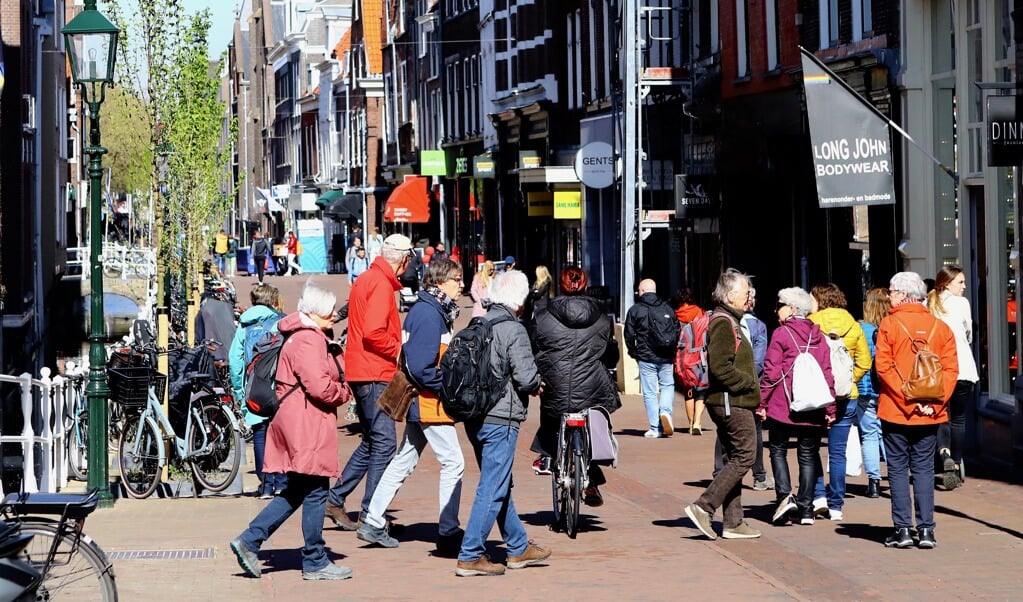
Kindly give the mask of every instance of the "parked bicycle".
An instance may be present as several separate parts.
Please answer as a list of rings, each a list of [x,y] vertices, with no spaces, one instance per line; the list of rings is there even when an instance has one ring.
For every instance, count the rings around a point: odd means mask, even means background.
[[[96,507],[98,496],[95,490],[86,494],[14,493],[6,496],[0,504],[0,513],[7,524],[17,526],[21,533],[33,536],[21,557],[39,572],[38,583],[27,584],[26,592],[36,592],[32,600],[58,601],[62,600],[77,601],[91,600],[113,602],[118,598],[113,566],[101,548],[83,530],[86,518]]]
[[[121,406],[126,415],[118,447],[118,466],[122,481],[129,496],[140,499],[150,496],[158,485],[163,467],[169,462],[189,468],[196,482],[208,491],[219,492],[227,488],[238,473],[242,446],[238,423],[230,408],[233,399],[227,394],[216,395],[206,385],[209,375],[201,372],[189,372],[184,375],[189,384],[188,394],[172,401],[171,411],[182,421],[180,437],[161,405],[167,377],[146,366],[108,369],[113,400]]]
[[[599,406],[580,411],[562,415],[558,438],[556,455],[552,460],[552,492],[554,512],[554,523],[551,529],[564,530],[569,537],[574,539],[578,531],[580,506],[584,490],[589,487],[589,466],[591,462],[616,465],[617,457],[617,443],[611,432],[609,414]]]
[[[88,469],[88,399],[85,393],[85,387],[87,383],[87,374],[80,371],[74,362],[68,362],[64,376],[66,383],[66,407],[64,413],[64,423],[68,441],[67,449],[69,474],[73,478],[80,481],[86,481]]]

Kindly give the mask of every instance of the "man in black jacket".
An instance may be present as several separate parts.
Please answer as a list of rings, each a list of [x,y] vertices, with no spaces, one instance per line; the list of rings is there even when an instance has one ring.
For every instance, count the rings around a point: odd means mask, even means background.
[[[657,296],[655,280],[645,279],[638,284],[639,299],[627,312],[624,333],[625,342],[629,355],[637,360],[643,397],[647,412],[649,429],[644,435],[648,438],[669,437],[673,434],[672,409],[675,391],[674,387],[673,362],[677,347],[679,324],[672,308]],[[667,344],[658,337],[674,323],[675,344]]]

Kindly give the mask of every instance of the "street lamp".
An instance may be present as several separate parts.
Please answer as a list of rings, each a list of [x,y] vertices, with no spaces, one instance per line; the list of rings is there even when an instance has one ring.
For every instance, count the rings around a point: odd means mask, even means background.
[[[90,364],[89,380],[86,390],[88,402],[88,488],[99,490],[100,498],[108,503],[111,497],[108,477],[107,416],[107,400],[110,392],[106,381],[104,340],[105,336],[101,255],[102,244],[101,213],[101,181],[103,174],[102,157],[107,151],[101,144],[99,110],[105,98],[105,86],[112,84],[117,43],[120,30],[96,9],[96,0],[85,0],[84,10],[63,28],[73,84],[78,85],[89,110],[89,143],[83,151],[90,157],[88,170],[90,181],[90,253],[91,315],[89,360]]]

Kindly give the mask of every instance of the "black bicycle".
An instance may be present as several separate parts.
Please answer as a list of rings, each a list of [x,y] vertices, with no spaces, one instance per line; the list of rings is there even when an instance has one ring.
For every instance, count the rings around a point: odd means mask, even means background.
[[[83,532],[85,520],[96,508],[98,495],[96,490],[86,494],[14,493],[7,495],[0,504],[0,514],[6,523],[17,524],[22,534],[33,536],[22,558],[41,573],[35,599],[49,601],[57,600],[80,601],[89,600],[115,602],[118,598],[113,566],[99,545]]]
[[[571,538],[575,538],[578,531],[580,506],[583,498],[583,492],[590,486],[589,467],[591,462],[616,466],[618,444],[611,431],[609,414],[601,408],[596,407],[562,415],[558,438],[556,455],[552,460],[552,492],[554,512],[554,530],[563,530]]]

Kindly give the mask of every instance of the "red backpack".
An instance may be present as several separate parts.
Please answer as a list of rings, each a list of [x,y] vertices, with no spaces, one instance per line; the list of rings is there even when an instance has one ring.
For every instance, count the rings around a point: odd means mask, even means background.
[[[697,391],[706,391],[709,387],[709,375],[707,333],[711,319],[723,317],[728,319],[736,336],[735,349],[738,350],[741,339],[737,322],[728,313],[708,311],[703,313],[691,322],[684,324],[681,329],[678,346],[674,362],[674,373],[677,384],[682,388]]]

